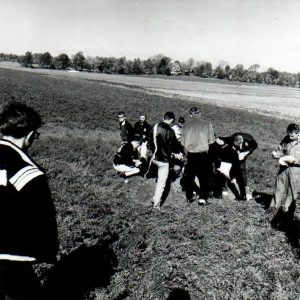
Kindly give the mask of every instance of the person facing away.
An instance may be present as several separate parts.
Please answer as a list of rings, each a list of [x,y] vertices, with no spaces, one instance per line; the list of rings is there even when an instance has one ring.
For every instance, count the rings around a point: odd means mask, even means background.
[[[127,177],[140,173],[140,168],[138,168],[142,165],[142,161],[138,159],[138,152],[137,150],[141,143],[141,136],[139,135],[134,135],[133,141],[129,142],[122,142],[120,146],[118,148],[113,161],[113,166],[116,171],[126,176]]]
[[[165,200],[169,188],[170,182],[167,182],[169,173],[170,163],[172,157],[181,158],[182,156],[178,148],[178,142],[175,135],[174,131],[169,125],[174,121],[175,117],[173,112],[166,112],[163,117],[163,121],[157,124],[155,124],[151,131],[149,141],[149,146],[153,153],[152,159],[152,163],[156,165],[158,170],[157,173],[157,181],[154,194],[152,201],[153,203],[153,207],[159,209],[163,200]]]
[[[240,161],[239,156],[239,152],[241,148],[244,141],[242,135],[235,135],[232,146],[231,144],[226,145],[220,152],[220,165],[217,170],[218,170],[216,177],[217,188],[216,189],[216,197],[221,197],[222,191],[226,193],[225,188],[226,181],[228,186],[231,189],[237,201],[238,200],[246,200],[246,195],[245,184]]]
[[[119,112],[118,116],[119,124],[120,134],[122,141],[126,142],[130,142],[132,140],[134,132],[133,129],[132,125],[127,121],[126,114],[123,112]]]
[[[253,136],[248,133],[242,132],[237,132],[232,135],[228,137],[218,137],[218,141],[222,144],[223,142],[225,147],[226,145],[233,146],[234,146],[234,141],[236,137],[237,136],[241,136],[243,140],[238,150],[238,155],[240,163],[240,167],[241,169],[246,191],[248,191],[247,195],[247,199],[251,199],[252,195],[250,194],[250,190],[248,186],[247,170],[246,163],[247,158],[257,149],[258,145]]]
[[[215,139],[213,128],[211,123],[202,119],[200,111],[198,107],[191,107],[190,112],[191,120],[185,123],[182,128],[180,142],[184,147],[187,154],[187,162],[184,173],[182,184],[186,194],[186,198],[188,202],[192,202],[195,192],[195,177],[198,178],[200,185],[200,191],[198,192],[200,197],[198,204],[205,204],[209,194],[209,177],[212,176],[212,164],[208,154],[209,146],[210,144],[214,143]]]
[[[27,151],[39,135],[38,130],[41,125],[41,118],[35,110],[21,103],[13,103],[4,107],[0,115],[0,129],[2,136],[0,143],[0,299],[17,299],[38,300],[42,299],[39,281],[31,266],[36,263],[55,263],[58,247],[56,216],[55,209],[44,170],[28,155]]]

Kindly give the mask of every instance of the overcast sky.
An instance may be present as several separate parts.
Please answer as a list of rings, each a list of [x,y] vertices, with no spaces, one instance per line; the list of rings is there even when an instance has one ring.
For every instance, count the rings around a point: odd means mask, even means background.
[[[169,56],[174,60],[186,60],[191,56],[197,61],[209,61],[216,65],[221,60],[226,61],[233,67],[238,63],[242,63],[246,67],[255,64],[261,65],[261,71],[269,67],[273,67],[281,71],[300,72],[300,1],[296,0],[0,0],[0,52],[8,53],[23,54],[27,51],[36,52],[44,52],[48,51],[55,56],[64,52],[70,55],[82,50],[85,56],[125,56],[130,59],[138,57],[144,59],[159,53]]]

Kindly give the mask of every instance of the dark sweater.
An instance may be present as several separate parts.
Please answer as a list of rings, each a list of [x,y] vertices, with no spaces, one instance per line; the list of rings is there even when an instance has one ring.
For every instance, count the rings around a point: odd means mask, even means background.
[[[0,254],[7,254],[34,257],[39,262],[55,262],[58,248],[57,229],[54,206],[45,174],[37,164],[26,154],[20,148],[8,141],[0,140],[0,169],[2,173],[2,180],[6,173],[7,185],[2,181],[0,187]]]

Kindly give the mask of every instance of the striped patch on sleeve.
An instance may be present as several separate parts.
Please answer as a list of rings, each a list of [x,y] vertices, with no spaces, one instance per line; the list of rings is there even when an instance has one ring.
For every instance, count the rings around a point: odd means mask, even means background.
[[[18,171],[13,177],[9,179],[10,183],[15,187],[17,191],[20,191],[25,185],[38,176],[43,175],[45,174],[41,171],[35,166],[30,165],[32,166],[27,166]]]

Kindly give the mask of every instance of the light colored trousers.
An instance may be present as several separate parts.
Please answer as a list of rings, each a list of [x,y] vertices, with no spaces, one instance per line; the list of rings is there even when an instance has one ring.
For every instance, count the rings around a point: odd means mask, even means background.
[[[126,176],[130,176],[136,174],[138,174],[140,171],[140,169],[136,167],[131,167],[124,164],[117,165],[113,164],[114,169],[118,172],[122,173]]]
[[[157,181],[155,190],[153,198],[153,206],[156,207],[160,206],[161,200],[166,184],[168,178],[169,170],[169,162],[162,162],[155,160],[153,160],[152,163],[156,164],[158,168]]]
[[[271,206],[278,208],[281,206],[284,212],[288,212],[289,208],[293,201],[295,201],[295,210],[294,214],[295,218],[300,219],[300,166],[292,166],[287,168],[277,176],[276,180],[273,203],[271,203]]]

